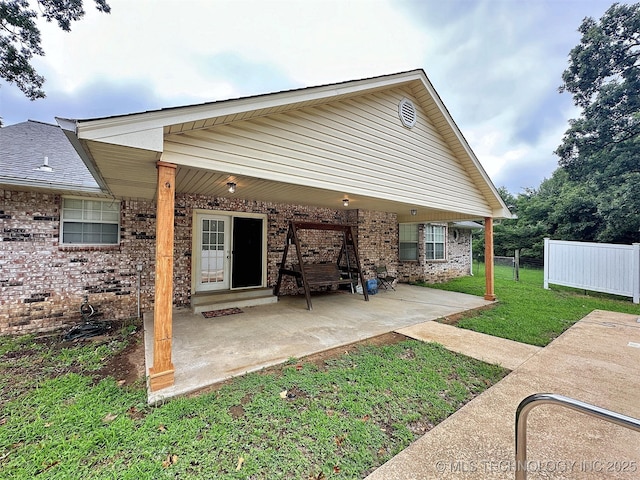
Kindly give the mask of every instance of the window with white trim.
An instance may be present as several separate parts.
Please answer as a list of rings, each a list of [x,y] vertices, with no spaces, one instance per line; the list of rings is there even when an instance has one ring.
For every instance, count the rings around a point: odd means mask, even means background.
[[[425,250],[426,260],[445,260],[445,250],[446,228],[445,226],[427,224],[425,227]]]
[[[418,224],[399,224],[399,260],[404,261],[418,261]]]
[[[106,200],[71,198],[64,197],[62,201],[61,228],[61,243],[67,245],[71,244],[90,245],[115,245],[119,243],[120,202],[112,200]]]

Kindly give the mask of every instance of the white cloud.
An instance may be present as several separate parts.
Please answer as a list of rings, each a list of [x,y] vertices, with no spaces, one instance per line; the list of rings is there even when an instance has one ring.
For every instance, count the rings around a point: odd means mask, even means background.
[[[467,140],[473,147],[474,152],[491,178],[495,177],[501,169],[510,164],[521,161],[531,152],[532,148],[522,144],[514,145],[508,141],[507,135],[502,131],[489,124],[485,124],[477,128],[473,128],[467,131],[465,135]]]
[[[390,3],[382,0],[345,2],[341,1],[181,1],[171,0],[141,1],[111,0],[112,12],[109,16],[89,9],[84,20],[74,25],[72,33],[64,33],[51,24],[42,29],[48,52],[44,61],[52,84],[69,92],[97,77],[114,81],[145,79],[152,90],[160,96],[208,99],[225,98],[239,94],[232,80],[218,77],[201,63],[209,57],[230,52],[249,63],[268,65],[286,75],[295,86],[312,85],[395,72],[419,67],[422,63],[426,35]],[[259,71],[247,71],[244,75],[261,75]]]

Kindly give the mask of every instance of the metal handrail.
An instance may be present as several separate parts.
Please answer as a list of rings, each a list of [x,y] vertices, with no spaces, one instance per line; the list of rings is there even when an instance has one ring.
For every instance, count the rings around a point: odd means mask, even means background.
[[[526,464],[526,436],[527,432],[526,425],[528,413],[536,406],[546,404],[553,404],[563,406],[568,408],[615,424],[635,431],[640,432],[640,420],[583,402],[561,395],[546,393],[541,393],[528,396],[522,400],[516,410],[515,425],[516,472],[515,477],[516,480],[526,480],[527,473]]]

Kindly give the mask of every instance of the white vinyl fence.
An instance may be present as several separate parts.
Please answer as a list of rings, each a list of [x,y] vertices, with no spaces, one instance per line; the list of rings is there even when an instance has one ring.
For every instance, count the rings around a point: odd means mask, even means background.
[[[544,288],[548,289],[550,284],[573,287],[587,290],[614,294],[633,298],[633,303],[640,303],[640,244],[626,245],[591,243],[551,240],[546,238],[544,244]]]

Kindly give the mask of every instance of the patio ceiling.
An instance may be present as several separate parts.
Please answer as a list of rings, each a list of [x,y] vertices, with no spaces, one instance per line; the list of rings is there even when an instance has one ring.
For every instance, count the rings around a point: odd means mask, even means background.
[[[236,198],[248,201],[266,202],[304,205],[344,210],[359,209],[374,211],[394,212],[398,215],[399,222],[406,223],[425,221],[449,221],[471,219],[480,217],[462,213],[429,208],[413,204],[396,202],[373,197],[350,194],[344,191],[336,191],[242,176],[232,175],[226,173],[183,167],[178,167],[176,182],[176,188],[177,192],[217,197]],[[227,182],[232,182],[236,184],[236,192],[232,194],[228,192]],[[343,198],[349,198],[348,206],[343,206]],[[410,213],[412,208],[418,212],[414,217]]]
[[[474,214],[443,210],[355,194],[345,191],[330,190],[233,174],[228,172],[182,166],[178,166],[176,177],[176,192],[216,197],[237,198],[248,201],[255,201],[304,205],[336,209],[358,209],[396,213],[400,223],[434,221],[451,221],[483,218],[482,213]],[[157,189],[157,178],[156,161],[160,158],[160,153],[126,147],[121,147],[99,142],[84,142],[89,152],[102,158],[100,175],[110,194],[118,198],[134,198],[148,200],[155,200]],[[236,182],[237,188],[234,194],[228,192],[227,182]],[[348,208],[343,206],[343,198],[349,198]],[[410,210],[417,210],[417,215],[411,216]]]

